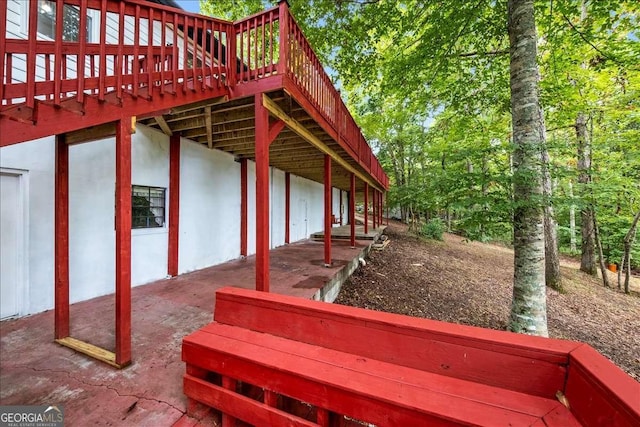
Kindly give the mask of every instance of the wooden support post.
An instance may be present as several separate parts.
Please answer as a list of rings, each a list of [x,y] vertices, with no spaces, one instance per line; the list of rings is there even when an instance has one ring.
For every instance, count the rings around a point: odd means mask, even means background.
[[[264,389],[264,403],[269,406],[275,408],[277,408],[278,398],[278,394],[270,390],[266,389]]]
[[[351,172],[350,181],[349,208],[350,233],[350,243],[352,248],[355,248],[355,203],[356,185],[355,174]]]
[[[381,226],[382,224],[382,192],[379,192],[378,195],[378,225]]]
[[[364,233],[367,234],[368,232],[368,204],[369,188],[368,183],[365,182],[364,185]]]
[[[342,226],[343,224],[343,192],[340,188],[339,193],[339,225]]]
[[[242,158],[240,161],[240,174],[241,196],[241,207],[240,218],[241,222],[240,227],[240,256],[247,256],[247,240],[248,232],[247,219],[248,213],[247,182],[248,167],[246,158]]]
[[[331,246],[332,212],[332,195],[331,162],[331,156],[325,153],[324,160],[324,263],[325,267],[331,267]]]
[[[290,244],[290,173],[285,171],[285,244]]]
[[[131,191],[131,147],[132,119],[123,119],[117,122],[116,135],[116,172],[115,197],[116,266],[115,278],[116,296],[116,365],[125,366],[131,362],[131,224],[132,220]]]
[[[330,415],[329,411],[323,408],[317,407],[316,408],[316,423],[321,427],[329,427],[331,426],[330,419]]]
[[[67,338],[70,334],[69,317],[69,184],[68,180],[69,152],[69,147],[66,142],[65,135],[56,135],[55,181],[55,317],[55,339]]]
[[[255,144],[256,172],[256,290],[260,291],[269,292],[269,195],[269,113],[263,104],[263,94],[259,93],[255,95]]]
[[[377,191],[375,192],[376,196],[376,210],[375,208],[376,216],[376,223],[378,227],[381,225],[380,222],[380,204],[381,194]]]
[[[376,193],[376,222],[379,227],[381,225],[380,220],[380,208],[381,192],[380,194],[377,190]]]
[[[168,276],[177,276],[179,271],[179,215],[180,193],[180,133],[173,133],[170,138],[169,169],[169,213],[168,246]]]
[[[227,376],[222,376],[222,387],[233,392],[236,392],[237,381],[234,379]],[[236,419],[230,415],[223,412],[221,421],[222,427],[232,427],[236,425]]]
[[[286,77],[288,70],[288,55],[290,47],[289,44],[289,18],[288,3],[282,0],[279,4],[279,48],[278,73]]]
[[[386,213],[386,224],[388,227],[389,223],[389,205],[387,200],[386,199],[386,195],[385,193],[385,197]]]
[[[373,188],[372,195],[372,227],[375,231],[377,224],[377,191]]]

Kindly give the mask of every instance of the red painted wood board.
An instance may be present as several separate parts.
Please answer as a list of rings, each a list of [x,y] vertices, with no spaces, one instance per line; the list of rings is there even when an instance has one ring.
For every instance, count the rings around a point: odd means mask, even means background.
[[[120,105],[99,101],[97,97],[86,95],[84,99],[83,114],[79,115],[74,112],[40,101],[36,101],[36,106],[38,118],[37,125],[16,121],[4,115],[0,115],[0,147],[60,133],[72,131],[118,120],[127,116],[136,116],[147,113],[151,110],[161,110],[229,94],[225,88],[211,89],[205,92],[199,91],[188,91],[184,93],[177,91],[175,95],[159,95],[160,87],[154,86],[153,93],[157,95],[152,103],[141,97],[124,96]],[[167,93],[172,92],[171,84],[164,88]]]
[[[550,398],[559,390],[563,390],[569,351],[581,345],[570,341],[552,340],[404,316],[318,302],[279,295],[271,295],[267,298],[257,297],[249,291],[233,288],[225,288],[217,293],[215,321],[276,335],[295,340],[364,356],[379,360],[436,373]]]
[[[115,307],[116,363],[124,367],[131,362],[131,223],[132,219],[131,178],[131,130],[132,122],[129,118],[118,121],[116,128],[116,154],[115,158],[116,164],[115,219],[116,239],[115,246],[116,252],[115,278],[116,300]]]
[[[557,406],[551,411],[542,418],[543,424],[542,422],[541,427],[582,427],[582,424],[580,424],[572,413],[563,405],[559,402],[556,402]]]
[[[256,80],[248,81],[229,88],[230,99],[235,99],[253,96],[257,93],[266,93],[275,91],[283,88],[283,75],[274,75]]]
[[[170,138],[169,167],[169,217],[168,250],[168,275],[173,276],[177,276],[179,271],[179,234],[180,190],[180,154],[181,146],[179,133],[174,133]]]
[[[260,426],[296,426],[305,427],[316,426],[316,424],[305,420],[257,401],[221,387],[189,375],[185,375],[183,381],[185,394],[191,398],[221,411],[243,421]]]
[[[315,360],[331,365],[337,365],[350,371],[359,372],[411,386],[415,386],[431,392],[483,403],[490,407],[504,409],[538,417],[543,417],[559,405],[557,400],[544,398],[441,375],[376,360],[334,350],[324,348],[320,351],[317,346],[302,343],[268,334],[259,333],[242,328],[216,323],[212,323],[199,330],[214,335],[233,339],[280,351],[303,358]]]
[[[622,371],[607,359],[591,347],[585,344],[570,353],[569,373],[565,393],[572,411],[578,420],[585,426],[640,426],[640,384]]]
[[[55,322],[55,338],[60,339],[68,337],[70,333],[69,302],[69,179],[69,147],[66,142],[64,135],[57,135],[56,140],[55,177],[55,290],[55,308],[54,312]]]
[[[416,386],[389,380],[346,368],[334,363],[327,363],[250,343],[204,332],[198,331],[183,339],[183,360],[214,372],[218,372],[304,401],[354,418],[379,425],[531,425],[537,417],[486,405],[482,403],[433,392]],[[315,354],[320,355],[328,350],[320,347],[314,347]]]
[[[342,148],[358,163],[358,158],[357,154],[342,138],[338,138],[338,133],[333,127],[313,105],[305,94],[301,91],[299,87],[292,79],[285,75],[282,80],[283,87],[287,93],[291,95],[296,101],[321,127],[333,140],[337,141]]]
[[[256,233],[256,290],[265,292],[269,292],[269,249],[270,242],[269,237],[270,233],[269,220],[269,144],[268,140],[269,124],[269,114],[262,101],[263,94],[259,93],[254,96],[255,122],[255,156],[256,202],[255,210],[256,214],[256,221],[255,225]]]

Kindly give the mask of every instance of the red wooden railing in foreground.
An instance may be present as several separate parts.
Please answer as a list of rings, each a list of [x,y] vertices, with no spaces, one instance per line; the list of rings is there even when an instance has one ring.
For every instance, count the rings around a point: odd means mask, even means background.
[[[327,426],[362,426],[354,420],[379,426],[533,426],[540,427],[605,426],[630,427],[640,425],[640,385],[588,345],[578,342],[542,338],[428,320],[236,288],[224,288],[216,292],[215,321],[183,339],[182,357],[186,364],[183,389],[189,400],[188,412],[199,410],[199,403],[221,411],[223,426],[234,426],[236,418],[254,425]]]
[[[178,97],[173,103],[180,102],[180,96],[189,93],[210,93],[213,97],[238,85],[275,76],[286,76],[327,123],[337,136],[337,142],[384,188],[388,188],[388,178],[301,30],[284,1],[274,8],[233,23],[190,13],[141,0],[57,0],[53,5],[57,16],[62,16],[68,7],[76,8],[80,17],[79,28],[86,29],[88,16],[93,17],[92,26],[98,26],[97,37],[87,39],[87,31],[76,31],[77,40],[71,41],[63,28],[63,19],[56,19],[54,40],[46,40],[37,32],[38,1],[30,1],[23,9],[28,15],[28,34],[22,38],[9,38],[7,31],[8,2],[0,2],[0,98],[0,114],[28,123],[37,123],[37,103],[79,110],[88,96],[101,102],[120,104],[128,97],[152,100],[154,96],[174,95]],[[194,96],[183,101],[193,102]]]

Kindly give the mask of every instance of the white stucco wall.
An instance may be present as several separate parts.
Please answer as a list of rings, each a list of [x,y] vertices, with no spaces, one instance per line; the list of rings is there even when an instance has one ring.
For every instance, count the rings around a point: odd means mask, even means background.
[[[181,146],[180,214],[179,255],[179,272],[182,273],[206,267],[239,257],[240,253],[240,236],[239,229],[240,207],[240,164],[234,161],[232,155],[216,150],[210,150],[203,146],[183,139]]]
[[[109,138],[70,147],[69,185],[70,189],[69,215],[70,301],[76,302],[115,292],[115,139]],[[181,146],[179,272],[184,273],[240,257],[240,165],[231,155],[182,139]],[[28,184],[28,225],[26,302],[21,314],[37,313],[52,308],[54,303],[54,217],[55,139],[51,137],[0,148],[0,168],[24,171]],[[167,215],[164,228],[132,229],[132,285],[136,286],[166,277],[168,251],[169,137],[158,131],[138,124],[136,133],[132,135],[132,184],[166,188]],[[290,242],[308,238],[310,234],[323,229],[323,185],[291,174],[291,213]],[[285,173],[272,167],[270,171],[270,241],[273,248],[284,244],[285,220]],[[255,163],[248,161],[248,253],[255,254]]]
[[[55,146],[53,138],[45,138],[17,145],[0,148],[0,168],[16,169],[24,172],[27,183],[28,194],[26,200],[28,214],[26,255],[27,260],[24,299],[21,314],[28,314],[43,311],[53,306],[54,260],[54,239],[53,235],[54,223],[54,178],[53,169]]]
[[[114,137],[70,147],[69,195],[70,302],[76,302],[115,292],[115,144]],[[182,139],[181,160],[179,259],[179,272],[183,273],[221,263],[240,256],[240,165],[231,155]],[[26,202],[26,243],[25,302],[20,314],[32,314],[52,308],[54,303],[54,220],[55,138],[48,138],[0,148],[0,168],[20,171],[25,180]],[[166,188],[166,219],[164,228],[132,229],[132,285],[136,286],[166,277],[168,240],[169,137],[158,131],[138,124],[137,131],[132,137],[132,184]],[[295,242],[323,229],[324,202],[322,184],[291,175],[290,241]],[[274,248],[284,244],[285,224],[285,173],[272,167],[270,173],[270,246]],[[7,21],[7,37],[26,39],[27,35],[27,2],[20,0],[8,0]],[[248,161],[248,254],[255,254],[255,162]],[[24,81],[26,55],[13,55],[13,81]],[[108,42],[117,40],[117,16],[108,13]],[[92,20],[91,41],[98,38],[99,14],[93,9],[89,14]],[[339,190],[333,189],[333,213],[339,218]],[[130,19],[125,23],[126,41],[133,41],[133,25]],[[44,79],[44,59],[37,60],[37,80]],[[160,26],[156,21],[154,36],[155,46],[160,44]],[[140,33],[142,44],[148,39],[144,25]],[[108,74],[112,74],[112,62],[107,62]],[[342,195],[346,218],[346,196]],[[71,65],[70,78],[75,72],[75,67]],[[170,29],[166,39],[173,39]]]
[[[282,171],[271,167],[270,182],[270,247],[273,248],[284,245],[285,231],[285,213],[286,209],[285,202],[285,195],[286,191],[285,180],[285,173]]]

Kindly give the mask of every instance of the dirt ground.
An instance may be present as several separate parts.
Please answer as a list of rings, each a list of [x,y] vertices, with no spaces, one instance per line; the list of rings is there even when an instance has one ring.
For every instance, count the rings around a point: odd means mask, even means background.
[[[500,330],[506,329],[512,296],[513,272],[513,251],[506,247],[467,241],[459,236],[445,234],[444,241],[425,240],[409,234],[403,224],[391,222],[386,232],[390,242],[383,251],[372,251],[365,267],[358,269],[342,289],[336,303]],[[563,278],[564,294],[547,288],[548,324],[550,337],[582,341],[590,344],[637,380],[640,380],[640,278],[632,277],[632,292],[629,296],[615,289],[604,289],[601,279],[591,277],[579,271],[579,263],[568,258],[562,260],[561,267]],[[617,287],[616,275],[610,272],[610,281]]]

